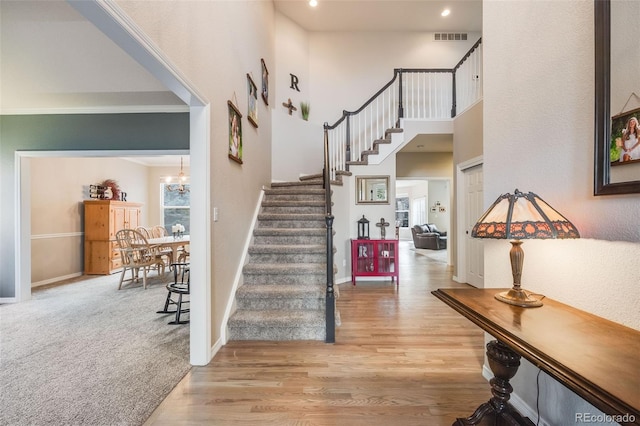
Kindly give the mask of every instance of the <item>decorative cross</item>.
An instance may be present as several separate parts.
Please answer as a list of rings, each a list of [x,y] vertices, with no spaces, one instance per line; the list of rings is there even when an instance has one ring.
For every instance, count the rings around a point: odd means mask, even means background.
[[[297,109],[292,103],[291,99],[289,97],[288,102],[289,103],[282,103],[283,106],[289,109],[289,115],[292,115],[292,111],[297,111]]]
[[[377,226],[381,228],[381,239],[385,240],[386,229],[390,224],[389,222],[385,222],[385,219],[381,217],[380,222],[376,223],[376,227]]]

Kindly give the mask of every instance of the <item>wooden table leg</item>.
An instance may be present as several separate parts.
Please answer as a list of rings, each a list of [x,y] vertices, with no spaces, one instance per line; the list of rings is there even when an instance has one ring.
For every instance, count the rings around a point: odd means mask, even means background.
[[[511,425],[534,426],[533,422],[519,414],[508,401],[513,390],[509,382],[515,375],[520,365],[520,356],[500,341],[495,340],[487,343],[487,354],[490,368],[494,374],[494,378],[490,380],[493,397],[487,402],[483,404],[468,418],[458,418],[452,426],[467,426],[471,425],[494,426]]]

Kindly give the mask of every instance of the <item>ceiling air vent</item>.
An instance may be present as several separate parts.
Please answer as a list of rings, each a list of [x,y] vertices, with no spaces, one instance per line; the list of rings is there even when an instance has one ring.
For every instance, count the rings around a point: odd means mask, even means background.
[[[467,33],[435,33],[434,36],[434,40],[437,41],[466,41],[467,39]]]

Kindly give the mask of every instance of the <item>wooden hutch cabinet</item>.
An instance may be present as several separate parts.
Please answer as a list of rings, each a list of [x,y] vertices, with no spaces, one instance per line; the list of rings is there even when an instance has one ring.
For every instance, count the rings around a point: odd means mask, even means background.
[[[129,202],[106,200],[84,200],[84,268],[85,274],[110,274],[121,268],[122,264],[115,238],[116,232],[122,229],[134,229],[139,226],[142,204]]]
[[[399,284],[398,240],[387,240],[355,239],[351,240],[352,262],[352,284],[356,285],[356,277],[363,276],[389,276]]]

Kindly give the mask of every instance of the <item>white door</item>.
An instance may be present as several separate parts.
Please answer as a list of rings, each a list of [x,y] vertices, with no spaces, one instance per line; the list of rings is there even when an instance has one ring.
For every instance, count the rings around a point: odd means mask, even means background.
[[[482,164],[474,167],[464,170],[465,206],[465,221],[464,225],[466,257],[466,281],[473,286],[479,288],[484,287],[484,267],[483,244],[481,239],[476,239],[471,237],[471,231],[474,225],[484,212],[483,201],[483,173]]]

